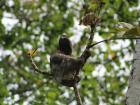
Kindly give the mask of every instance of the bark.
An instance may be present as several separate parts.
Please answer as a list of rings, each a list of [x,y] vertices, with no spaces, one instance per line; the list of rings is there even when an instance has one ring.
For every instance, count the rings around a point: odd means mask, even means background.
[[[140,105],[140,39],[137,39],[136,42],[135,50],[134,54],[134,58],[132,66],[133,66],[132,70],[130,74],[129,83],[128,90],[126,94],[126,105]]]

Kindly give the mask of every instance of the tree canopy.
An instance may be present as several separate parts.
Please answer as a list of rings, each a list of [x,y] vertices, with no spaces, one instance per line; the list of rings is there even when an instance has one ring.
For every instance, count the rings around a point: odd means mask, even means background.
[[[22,104],[41,105],[66,105],[71,104],[76,102],[74,94],[71,88],[64,87],[57,84],[50,78],[47,76],[37,73],[32,69],[31,64],[27,56],[27,52],[32,49],[38,49],[34,59],[40,69],[49,72],[50,70],[49,64],[49,60],[50,54],[54,53],[57,49],[58,45],[58,39],[61,35],[65,34],[71,39],[73,46],[73,55],[78,57],[81,53],[87,42],[87,38],[89,37],[89,28],[79,25],[79,22],[84,13],[83,12],[83,5],[89,2],[88,0],[21,0],[1,0],[0,3],[0,71],[0,104],[3,105]],[[124,105],[125,95],[127,88],[128,82],[128,78],[132,62],[132,54],[134,46],[134,40],[125,40],[123,41],[112,41],[105,43],[99,44],[92,48],[92,55],[84,67],[82,71],[82,79],[79,86],[82,99],[85,105],[102,105],[102,103],[109,105]],[[104,0],[105,4],[100,13],[101,19],[100,25],[96,27],[95,38],[95,42],[105,39],[117,34],[115,26],[119,22],[127,22],[133,24],[137,24],[140,20],[140,15],[138,5],[138,0]]]

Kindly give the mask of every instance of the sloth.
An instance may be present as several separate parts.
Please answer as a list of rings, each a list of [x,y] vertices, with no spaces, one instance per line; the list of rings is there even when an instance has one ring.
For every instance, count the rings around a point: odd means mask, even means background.
[[[71,87],[73,86],[80,81],[79,72],[82,68],[86,61],[89,56],[90,56],[89,51],[86,51],[83,55],[78,58],[73,57],[72,54],[72,48],[70,40],[65,36],[61,36],[63,37],[60,37],[59,41],[59,45],[58,50],[57,52],[51,55],[50,60],[50,64],[51,72],[55,81],[60,84],[64,85],[65,86]]]

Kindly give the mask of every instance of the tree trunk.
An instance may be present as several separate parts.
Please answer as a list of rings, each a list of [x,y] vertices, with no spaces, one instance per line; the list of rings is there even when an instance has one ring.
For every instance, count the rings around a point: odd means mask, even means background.
[[[137,39],[136,42],[135,50],[134,54],[134,58],[132,66],[133,66],[131,73],[130,72],[129,85],[128,90],[126,94],[126,105],[140,105],[140,39]]]

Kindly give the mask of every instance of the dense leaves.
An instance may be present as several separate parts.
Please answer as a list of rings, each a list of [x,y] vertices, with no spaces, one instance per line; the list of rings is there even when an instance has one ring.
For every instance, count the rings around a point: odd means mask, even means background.
[[[40,69],[46,71],[50,72],[49,63],[49,55],[57,49],[58,39],[64,33],[72,39],[74,50],[73,54],[76,56],[79,56],[85,45],[89,36],[88,27],[85,29],[77,24],[80,20],[81,15],[83,15],[83,6],[84,2],[77,0],[33,0],[0,0],[0,68],[0,105],[7,104],[9,105],[16,104],[47,105],[66,105],[70,104],[75,103],[75,99],[73,91],[69,88],[57,85],[52,79],[46,76],[34,72],[27,56],[27,53],[29,50],[38,48],[37,53],[34,59]],[[132,57],[133,45],[133,41],[112,41],[108,43],[101,44],[97,46],[92,49],[92,57],[88,61],[83,70],[82,74],[82,79],[80,83],[80,90],[83,101],[85,105],[101,105],[104,103],[108,105],[124,105],[125,94],[127,87],[128,76],[129,74]],[[98,41],[101,39],[108,38],[116,34],[115,24],[123,21],[127,23],[138,25],[139,10],[136,8],[138,5],[138,0],[104,0],[105,4],[101,11],[100,18],[101,16],[101,24],[97,28],[94,41]],[[94,8],[94,6],[90,4],[90,8]]]

